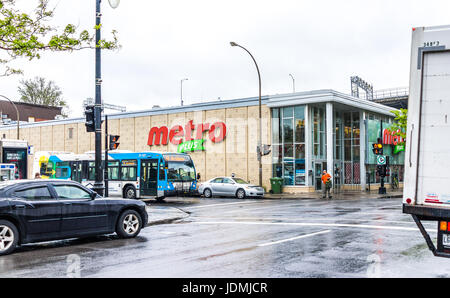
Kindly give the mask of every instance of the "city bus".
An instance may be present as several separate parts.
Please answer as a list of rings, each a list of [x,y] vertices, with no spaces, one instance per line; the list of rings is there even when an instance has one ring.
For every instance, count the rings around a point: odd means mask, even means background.
[[[196,193],[198,176],[192,159],[188,154],[148,152],[114,152],[108,153],[108,188],[109,196],[118,196],[126,198],[151,199],[162,200],[166,197],[191,195]],[[39,172],[42,178],[67,179],[77,181],[88,187],[92,187],[95,180],[95,157],[93,153],[77,154],[64,152],[55,154],[49,153],[36,153],[35,171]],[[103,162],[104,169],[104,156],[102,156]]]

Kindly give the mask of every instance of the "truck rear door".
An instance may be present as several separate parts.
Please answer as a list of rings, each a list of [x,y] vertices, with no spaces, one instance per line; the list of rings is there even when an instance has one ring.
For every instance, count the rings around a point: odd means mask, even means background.
[[[419,151],[417,177],[417,197],[424,205],[445,204],[450,204],[450,104],[450,51],[445,51],[441,52],[430,52],[424,53],[423,62],[423,73],[421,115],[421,130],[419,142]]]

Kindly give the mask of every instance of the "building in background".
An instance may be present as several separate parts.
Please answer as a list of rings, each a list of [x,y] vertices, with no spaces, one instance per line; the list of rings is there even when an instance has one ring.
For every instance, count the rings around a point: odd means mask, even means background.
[[[369,183],[379,183],[379,178],[376,174],[376,160],[371,147],[380,137],[385,141],[385,150],[401,181],[403,176],[404,152],[397,145],[401,145],[389,129],[394,117],[391,107],[331,90],[312,91],[262,97],[262,144],[271,145],[272,153],[262,158],[263,168],[263,186],[270,191],[270,177],[282,177],[285,185],[284,191],[294,193],[319,191],[322,186],[320,180],[323,169],[327,170],[336,178],[335,182],[343,189],[365,190]],[[120,136],[120,149],[136,152],[186,152],[190,154],[203,181],[219,176],[235,175],[253,183],[258,184],[258,172],[257,146],[259,118],[257,97],[240,99],[215,101],[190,105],[120,113],[108,115],[108,130],[110,134]],[[95,149],[94,134],[86,132],[85,118],[77,118],[21,124],[20,139],[27,141],[34,151],[58,151],[84,153]],[[0,127],[0,133],[6,138],[13,139],[17,131],[14,125]]]
[[[19,121],[24,122],[38,122],[51,120],[55,120],[59,116],[61,116],[62,111],[62,107],[55,107],[40,105],[33,104],[20,102],[13,102],[17,109],[20,117]],[[13,105],[8,101],[0,100],[0,110],[1,120],[3,124],[7,124],[12,121],[17,121],[17,114],[15,109]]]

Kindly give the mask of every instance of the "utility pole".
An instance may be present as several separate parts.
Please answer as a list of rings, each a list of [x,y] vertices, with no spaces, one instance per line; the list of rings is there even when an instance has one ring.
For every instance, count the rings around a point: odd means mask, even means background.
[[[104,187],[103,182],[102,160],[101,143],[101,107],[102,103],[101,98],[101,85],[102,81],[101,76],[101,47],[96,46],[95,52],[95,99],[94,112],[95,134],[95,181],[92,189],[100,195],[103,196]],[[101,13],[100,8],[101,0],[96,0],[96,44],[98,45],[101,38],[101,33],[100,29],[101,21]]]

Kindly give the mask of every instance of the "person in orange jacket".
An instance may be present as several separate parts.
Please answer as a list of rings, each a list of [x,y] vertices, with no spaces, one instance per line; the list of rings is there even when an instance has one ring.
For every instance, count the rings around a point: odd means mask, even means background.
[[[327,196],[330,200],[332,198],[331,193],[330,195],[332,184],[332,177],[325,169],[321,178],[322,182],[323,198],[325,199]]]

